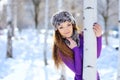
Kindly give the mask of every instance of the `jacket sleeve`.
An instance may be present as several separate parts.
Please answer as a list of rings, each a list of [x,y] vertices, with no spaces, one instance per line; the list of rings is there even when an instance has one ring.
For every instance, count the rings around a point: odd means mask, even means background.
[[[81,69],[82,71],[82,54],[81,56],[82,52],[81,54],[80,51],[79,47],[75,47],[72,49],[74,54],[74,58],[73,59],[69,59],[64,56],[60,53],[60,55],[63,61],[66,65],[68,67],[77,75],[82,75],[81,71],[82,73]]]
[[[82,70],[81,72],[82,68],[82,54],[79,48],[78,47],[74,47],[76,48],[73,48],[74,56],[74,64],[75,72],[77,75],[81,75],[82,73],[81,74]]]
[[[97,38],[97,58],[99,58],[101,52],[102,46],[102,36],[98,37]]]

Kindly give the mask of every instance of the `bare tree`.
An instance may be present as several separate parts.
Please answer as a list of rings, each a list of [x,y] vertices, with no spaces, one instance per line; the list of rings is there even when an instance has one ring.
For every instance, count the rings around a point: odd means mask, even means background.
[[[95,21],[96,23],[97,19],[97,0],[84,0],[84,15],[83,13],[84,17],[84,53],[83,68],[83,80],[96,80],[97,77],[96,74],[97,73],[96,68],[97,55],[96,54],[97,50],[96,45],[96,37],[93,31],[93,25]],[[92,44],[92,48],[91,46]]]
[[[7,28],[8,26],[7,39],[7,53],[6,57],[9,58],[13,58],[12,51],[13,53],[12,48],[12,39],[13,33],[12,35],[13,29],[13,25],[11,21],[7,23],[9,24],[8,25]]]
[[[34,4],[35,16],[34,18],[35,22],[35,26],[37,29],[39,21],[38,20],[39,10],[40,8],[39,7],[41,0],[32,0],[33,4]]]
[[[64,64],[61,66],[61,75],[59,80],[67,80],[66,77],[66,68]]]
[[[115,22],[111,20],[110,22],[110,17],[116,16],[117,14],[117,13],[114,8],[117,8],[114,6],[118,5],[116,4],[116,0],[99,0],[98,3],[98,11],[99,15],[103,17],[105,29],[104,28],[105,32],[104,30],[105,42],[106,43],[104,44],[109,45],[108,39],[109,31],[109,26],[112,25],[112,22]]]
[[[2,29],[6,28],[6,24],[7,26],[6,22],[6,18],[7,14],[6,15],[7,11],[6,13],[7,9],[6,3],[4,6],[3,4],[3,8],[1,12],[0,10],[0,29]]]
[[[22,6],[23,0],[19,1],[21,0],[15,0],[14,3],[15,3],[14,12],[15,16],[14,14],[14,26],[18,28],[19,31],[23,30],[21,28],[23,27],[20,27],[21,21],[22,21],[23,21],[24,17],[22,11],[23,13],[23,6],[24,8],[23,4]],[[24,23],[21,24],[23,25]],[[21,20],[21,19],[22,19],[22,20]]]
[[[59,0],[57,1],[58,5],[57,3],[58,7],[58,10],[62,10],[63,8],[62,9],[62,4],[63,0]]]
[[[45,25],[45,29],[44,42],[44,59],[45,65],[48,65],[47,60],[47,53],[46,48],[47,42],[47,38],[48,32],[47,34],[48,28],[48,9],[49,11],[48,7],[49,8],[48,4],[50,4],[48,2],[50,1],[46,0],[45,1],[45,17],[44,21],[45,19],[44,23],[45,21],[44,25],[45,23],[44,27]]]
[[[16,0],[14,0],[13,7],[13,14],[12,12],[13,16],[13,36],[15,36],[15,30],[17,27],[17,6],[18,8],[17,4],[18,5]]]
[[[117,76],[117,80],[120,80],[120,38],[119,40],[119,50],[118,59],[118,63]],[[120,0],[119,1],[119,8],[118,9],[119,13],[118,11],[119,15],[118,21],[119,31],[119,39],[120,37]]]
[[[12,58],[13,57],[12,52],[12,38],[14,34],[14,28],[13,23],[13,19],[12,14],[13,16],[12,10],[12,5],[13,7],[12,3],[12,0],[9,0],[7,6],[7,26],[8,30],[7,37],[7,53],[6,57],[8,58]]]

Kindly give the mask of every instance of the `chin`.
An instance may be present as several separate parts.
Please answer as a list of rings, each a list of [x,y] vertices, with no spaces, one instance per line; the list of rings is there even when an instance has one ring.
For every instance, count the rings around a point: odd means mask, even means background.
[[[72,36],[72,34],[67,34],[63,36],[66,38],[68,38]]]
[[[65,37],[68,38],[72,36],[70,35],[68,36]]]

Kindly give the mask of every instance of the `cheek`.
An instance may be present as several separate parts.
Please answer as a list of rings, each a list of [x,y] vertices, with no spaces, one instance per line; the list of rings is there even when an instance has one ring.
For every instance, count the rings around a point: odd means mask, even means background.
[[[71,28],[70,31],[73,32],[73,28]]]
[[[63,30],[58,30],[61,35],[63,34]]]

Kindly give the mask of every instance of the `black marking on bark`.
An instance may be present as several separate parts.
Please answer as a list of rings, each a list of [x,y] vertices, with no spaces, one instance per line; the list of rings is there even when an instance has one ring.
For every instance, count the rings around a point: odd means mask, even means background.
[[[90,65],[86,65],[88,66],[87,67],[92,68],[94,67]]]
[[[87,28],[84,28],[84,30],[87,30]]]
[[[83,17],[83,21],[85,18],[86,17]]]
[[[93,9],[95,8],[89,7],[84,8],[87,9]]]
[[[120,23],[120,20],[117,21]]]

